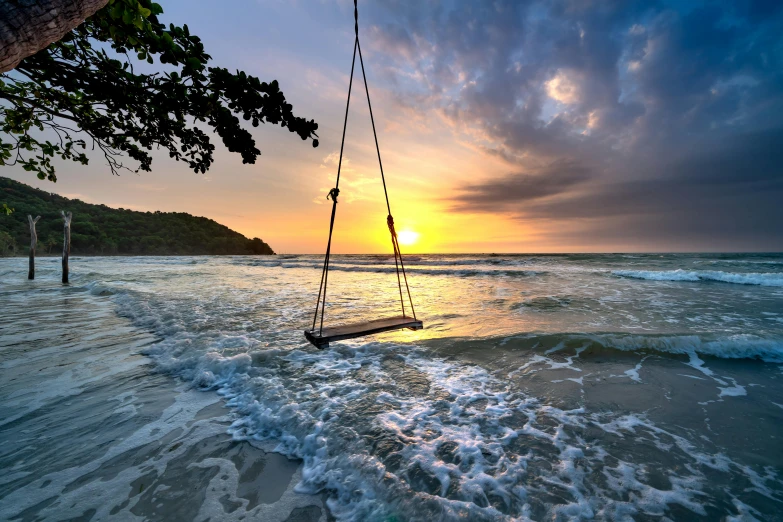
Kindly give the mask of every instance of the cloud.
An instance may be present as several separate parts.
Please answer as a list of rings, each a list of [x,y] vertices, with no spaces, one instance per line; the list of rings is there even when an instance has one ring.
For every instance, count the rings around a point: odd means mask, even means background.
[[[458,211],[485,212],[495,212],[507,210],[518,210],[525,204],[533,200],[538,200],[563,194],[589,179],[591,175],[589,170],[579,165],[563,162],[556,162],[536,172],[520,173],[513,173],[501,178],[495,179],[479,184],[467,185],[460,188],[460,194],[452,199],[454,203],[454,209]]]
[[[768,206],[771,194],[780,195],[780,147],[783,124],[783,9],[780,2],[713,2],[709,3],[641,1],[620,2],[475,0],[451,4],[392,1],[381,5],[372,17],[388,80],[399,104],[409,110],[438,113],[465,136],[473,136],[478,148],[508,163],[508,175],[458,187],[452,202],[454,211],[511,212],[521,218],[554,219],[591,216],[635,217],[626,223],[641,235],[656,236],[655,225],[677,215],[680,225],[666,230],[675,237],[693,237],[695,233],[720,236],[730,221],[759,237],[760,244],[783,247],[783,229],[759,225],[765,213],[781,214]]]
[[[580,87],[578,79],[564,70],[560,70],[554,77],[545,83],[546,91],[549,97],[561,103],[568,104],[576,104],[580,99]]]

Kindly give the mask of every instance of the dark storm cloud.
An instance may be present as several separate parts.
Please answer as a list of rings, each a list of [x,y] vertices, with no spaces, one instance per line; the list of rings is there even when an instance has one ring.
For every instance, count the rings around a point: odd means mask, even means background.
[[[652,239],[657,226],[679,239],[698,235],[720,237],[728,225],[758,239],[758,247],[783,248],[783,227],[768,221],[783,218],[774,198],[783,198],[781,175],[783,128],[783,1],[715,2],[585,1],[530,2],[477,0],[472,2],[439,3],[388,2],[373,14],[374,31],[391,68],[412,70],[421,81],[394,80],[399,101],[422,111],[437,110],[456,125],[478,129],[490,144],[481,146],[509,162],[509,174],[498,179],[461,187],[452,206],[463,211],[512,212],[523,218],[575,218],[635,216],[627,225]],[[666,226],[674,215],[679,226]]]
[[[461,194],[455,202],[455,210],[483,211],[494,212],[508,205],[512,206],[526,204],[530,201],[558,194],[589,179],[591,172],[580,165],[562,162],[556,162],[535,173],[514,174],[479,185],[467,185],[461,189]]]

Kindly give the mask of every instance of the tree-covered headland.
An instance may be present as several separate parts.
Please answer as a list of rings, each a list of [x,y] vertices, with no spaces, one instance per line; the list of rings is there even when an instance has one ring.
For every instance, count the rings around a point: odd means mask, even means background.
[[[0,198],[16,211],[9,215],[0,214],[0,255],[27,255],[30,237],[27,215],[42,216],[37,224],[38,254],[58,254],[62,248],[63,225],[60,210],[72,211],[71,255],[212,255],[275,254],[270,246],[259,238],[250,239],[211,219],[173,212],[142,212],[91,204],[39,190],[7,178],[0,177]]]

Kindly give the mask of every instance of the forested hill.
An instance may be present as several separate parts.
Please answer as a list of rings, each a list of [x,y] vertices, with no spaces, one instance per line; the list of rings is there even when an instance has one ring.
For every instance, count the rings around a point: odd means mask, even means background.
[[[0,203],[5,203],[15,211],[11,214],[0,213],[0,255],[27,254],[30,239],[27,214],[42,216],[36,226],[38,237],[37,254],[54,253],[61,251],[63,238],[63,221],[60,214],[61,210],[73,212],[71,229],[72,255],[140,255],[275,254],[269,245],[257,238],[250,239],[213,220],[184,213],[154,212],[141,212],[85,203],[40,190],[4,177],[0,177]]]

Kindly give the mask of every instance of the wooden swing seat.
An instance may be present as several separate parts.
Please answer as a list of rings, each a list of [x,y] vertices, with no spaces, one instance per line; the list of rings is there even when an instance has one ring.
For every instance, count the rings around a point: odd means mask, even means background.
[[[383,332],[406,328],[412,330],[418,330],[423,328],[423,322],[412,317],[400,316],[385,318],[330,327],[325,327],[322,331],[317,328],[310,330],[305,330],[304,334],[308,341],[318,348],[321,349],[328,347],[330,342],[355,338]]]

